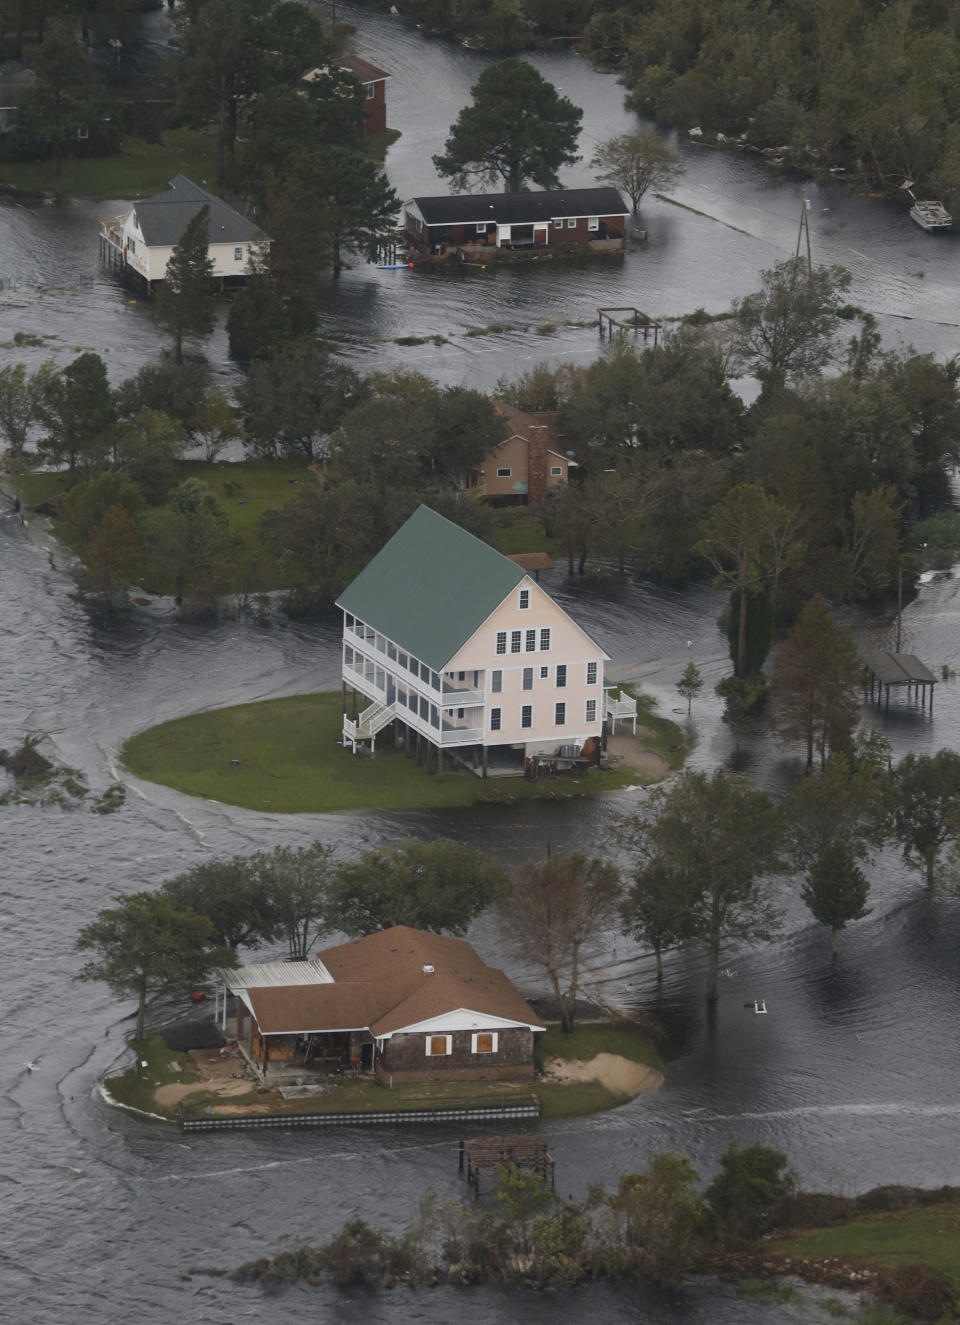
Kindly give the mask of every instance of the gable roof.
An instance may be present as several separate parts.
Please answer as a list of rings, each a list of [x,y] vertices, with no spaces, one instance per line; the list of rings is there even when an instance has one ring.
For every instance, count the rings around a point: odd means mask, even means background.
[[[339,67],[353,73],[362,83],[374,83],[388,79],[390,75],[359,56],[353,55],[346,55],[339,58]]]
[[[501,224],[520,224],[551,221],[555,218],[594,216],[630,215],[618,190],[610,186],[588,188],[514,193],[415,197],[406,205],[415,204],[427,225],[468,224],[486,221]]]
[[[205,204],[209,208],[210,243],[236,243],[267,238],[252,221],[237,212],[221,199],[179,173],[172,179],[168,190],[149,198],[137,201],[132,209],[147,246],[167,246],[177,244],[189,223]]]
[[[246,992],[262,1033],[271,1034],[329,1030],[368,1029],[378,1038],[404,1029],[464,1009],[506,1022],[542,1029],[544,1025],[503,972],[487,966],[468,942],[400,925],[324,951],[318,956],[334,978],[334,984],[250,989]],[[424,966],[433,966],[433,973],[424,973]]]
[[[337,605],[365,622],[436,671],[440,671],[524,577],[524,571],[487,544],[422,504],[337,599]]]

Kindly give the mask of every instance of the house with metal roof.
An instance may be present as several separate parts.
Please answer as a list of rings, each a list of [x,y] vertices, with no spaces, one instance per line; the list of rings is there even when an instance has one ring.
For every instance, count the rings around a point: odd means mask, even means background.
[[[235,997],[238,1038],[264,1075],[314,1066],[349,1066],[373,1072],[384,1085],[421,1080],[518,1079],[533,1075],[533,1039],[546,1027],[502,971],[487,966],[468,942],[404,926],[396,926],[320,952],[314,962],[268,964],[220,973],[224,986]]]
[[[355,752],[360,748],[375,751],[377,734],[392,723],[396,740],[410,752],[434,758],[441,772],[446,751],[479,775],[525,771],[529,759],[575,762],[582,758],[597,760],[605,710],[603,667],[609,657],[525,569],[458,526],[422,504],[336,601],[343,614],[342,676],[344,697],[343,744]]]
[[[577,251],[618,252],[625,247],[627,219],[631,213],[618,190],[608,185],[589,188],[511,193],[416,197],[404,203],[403,227],[406,240],[414,251],[435,257],[459,256],[478,260],[504,253],[539,253],[546,256]]]
[[[166,191],[134,203],[125,213],[100,222],[100,245],[102,258],[125,273],[139,276],[148,286],[163,279],[174,247],[180,240],[189,224],[205,205],[209,210],[209,257],[213,264],[213,275],[222,285],[240,283],[246,279],[250,268],[263,260],[272,242],[255,223],[232,208],[221,198],[178,173]]]

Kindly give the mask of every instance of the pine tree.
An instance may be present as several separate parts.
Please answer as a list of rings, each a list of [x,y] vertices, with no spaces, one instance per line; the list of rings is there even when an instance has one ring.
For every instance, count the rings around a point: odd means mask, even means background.
[[[207,339],[213,330],[215,319],[211,290],[214,266],[209,256],[209,207],[205,204],[189,223],[169,259],[162,285],[158,289],[156,300],[156,317],[173,337],[176,364],[183,363],[183,343],[185,339]]]
[[[839,933],[849,921],[862,918],[868,914],[866,903],[869,891],[869,883],[853,852],[845,843],[834,841],[825,846],[810,871],[804,884],[801,896],[816,920],[830,927],[833,953],[837,951]]]
[[[776,729],[783,744],[802,743],[806,746],[806,768],[811,769],[816,750],[823,766],[829,753],[849,748],[859,710],[858,689],[862,666],[857,646],[850,630],[836,623],[822,597],[817,595],[806,604],[800,617],[778,652],[773,679],[773,692],[776,705]]]
[[[130,515],[122,506],[113,505],[92,532],[84,553],[86,577],[89,583],[103,594],[109,604],[113,603],[115,596],[134,580],[139,569],[140,549],[136,527]]]
[[[692,659],[688,663],[677,684],[677,690],[681,697],[687,699],[688,705],[688,716],[692,708],[692,701],[700,692],[703,686],[703,676]]]

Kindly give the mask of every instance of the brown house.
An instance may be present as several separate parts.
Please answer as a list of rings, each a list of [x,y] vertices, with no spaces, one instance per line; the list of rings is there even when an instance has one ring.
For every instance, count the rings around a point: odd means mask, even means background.
[[[223,973],[224,981],[237,1000],[237,1036],[264,1072],[304,1063],[349,1063],[362,1070],[372,1070],[383,1085],[422,1080],[522,1079],[533,1075],[533,1040],[544,1025],[503,972],[487,966],[467,942],[399,925],[321,952],[313,963],[278,963]]]
[[[630,213],[617,189],[607,186],[589,188],[516,193],[416,197],[404,203],[403,230],[411,249],[435,257],[459,256],[480,261],[498,256],[542,252],[545,256],[577,251],[618,252],[625,248],[627,219]]]
[[[386,130],[386,81],[391,76],[359,56],[347,55],[340,58],[339,67],[351,73],[363,84],[365,96],[363,108],[365,117],[360,133],[363,138]]]
[[[544,500],[550,488],[567,485],[571,467],[576,468],[576,461],[569,458],[556,429],[556,414],[552,412],[529,413],[515,408],[501,401],[493,400],[496,412],[506,421],[508,432],[507,438],[486,456],[479,469],[472,474],[469,489],[474,495],[484,497],[493,505],[538,503]]]

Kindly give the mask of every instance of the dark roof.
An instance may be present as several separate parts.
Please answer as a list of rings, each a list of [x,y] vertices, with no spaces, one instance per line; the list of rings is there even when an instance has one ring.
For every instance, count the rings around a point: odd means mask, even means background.
[[[145,242],[150,246],[164,246],[178,243],[189,223],[205,204],[210,208],[210,243],[235,243],[266,238],[263,233],[252,221],[238,213],[220,198],[178,173],[170,182],[169,190],[135,203],[133,209]]]
[[[441,670],[524,577],[524,572],[499,552],[422,504],[338,598],[337,605],[372,627],[436,671]]]
[[[427,225],[476,223],[484,220],[501,224],[520,224],[549,221],[555,218],[621,215],[625,216],[629,213],[618,190],[609,186],[589,188],[533,192],[421,197],[413,198]]]
[[[536,571],[554,569],[555,563],[547,553],[536,551],[524,553],[508,554],[508,559],[512,561],[526,571]]]
[[[885,652],[866,656],[864,662],[882,684],[893,685],[913,683],[936,684],[936,678],[924,664],[914,655],[903,653]]]
[[[335,984],[253,989],[246,991],[262,1033],[271,1034],[368,1028],[377,1037],[463,1009],[507,1022],[543,1028],[543,1022],[502,972],[485,964],[468,942],[400,925],[323,951],[319,957],[333,976]],[[464,1029],[469,1028],[469,1018],[464,1017]],[[425,974],[425,965],[434,969]]]
[[[349,55],[339,58],[340,67],[354,74],[362,83],[373,83],[388,79],[390,75],[362,58],[355,55]]]

